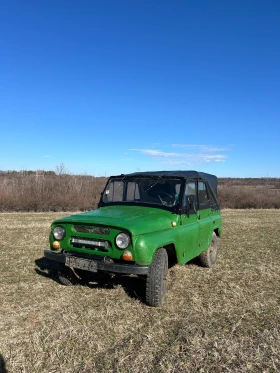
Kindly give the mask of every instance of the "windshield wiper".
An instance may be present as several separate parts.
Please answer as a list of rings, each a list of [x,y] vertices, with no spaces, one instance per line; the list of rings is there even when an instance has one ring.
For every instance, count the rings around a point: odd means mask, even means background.
[[[164,175],[160,175],[162,176],[159,176],[158,180],[146,190],[145,189],[145,193],[157,184],[160,180],[160,179],[164,177]]]

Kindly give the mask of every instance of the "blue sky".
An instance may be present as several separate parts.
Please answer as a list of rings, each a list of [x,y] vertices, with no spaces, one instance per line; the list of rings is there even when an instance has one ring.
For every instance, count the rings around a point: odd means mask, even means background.
[[[85,173],[96,176],[153,170],[194,169],[215,174],[221,177],[279,177],[280,109],[280,0],[117,0],[98,1],[92,0],[41,0],[10,0],[0,2],[0,170],[54,170],[62,163],[70,173]]]

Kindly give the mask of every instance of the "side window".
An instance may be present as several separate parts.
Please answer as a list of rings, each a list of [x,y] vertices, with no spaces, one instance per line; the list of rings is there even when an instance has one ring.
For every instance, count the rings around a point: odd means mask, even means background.
[[[175,190],[176,194],[178,194],[179,195],[181,187],[181,182],[180,184],[176,184],[175,186]]]
[[[190,213],[196,211],[196,184],[193,180],[193,182],[187,182],[186,184],[183,201],[183,207],[187,208],[187,209]]]
[[[198,184],[198,193],[199,209],[205,209],[210,207],[210,200],[209,193],[207,187],[205,183],[201,181],[199,181]]]

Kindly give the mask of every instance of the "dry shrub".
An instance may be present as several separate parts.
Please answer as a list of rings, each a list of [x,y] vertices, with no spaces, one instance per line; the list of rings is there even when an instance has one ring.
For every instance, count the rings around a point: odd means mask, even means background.
[[[236,179],[229,178],[227,179],[219,179],[218,194],[220,203],[222,208],[245,209],[255,209],[280,208],[280,179],[274,178],[268,178],[252,179],[254,178]]]
[[[0,172],[0,211],[67,211],[71,210],[80,211],[91,210],[96,208],[102,191],[107,180],[105,177],[95,177],[87,175],[74,175],[65,170],[64,166],[60,165],[57,169],[56,173],[51,171]],[[253,179],[223,178],[219,180],[218,192],[221,208],[232,208],[236,209],[251,208],[280,208],[280,179],[267,178]]]
[[[0,174],[0,211],[59,211],[80,210],[80,211],[96,209],[102,191],[105,185],[107,179],[104,177],[96,177],[85,175],[79,175],[47,173],[42,172],[40,173],[14,173]]]

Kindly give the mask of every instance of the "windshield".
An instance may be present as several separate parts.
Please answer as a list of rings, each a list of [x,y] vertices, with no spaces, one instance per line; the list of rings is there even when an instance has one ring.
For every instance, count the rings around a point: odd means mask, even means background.
[[[179,195],[182,183],[181,179],[161,178],[162,177],[152,178],[128,178],[124,177],[122,178],[112,178],[107,185],[102,198],[103,203],[139,203],[155,205],[174,206],[179,202]]]

